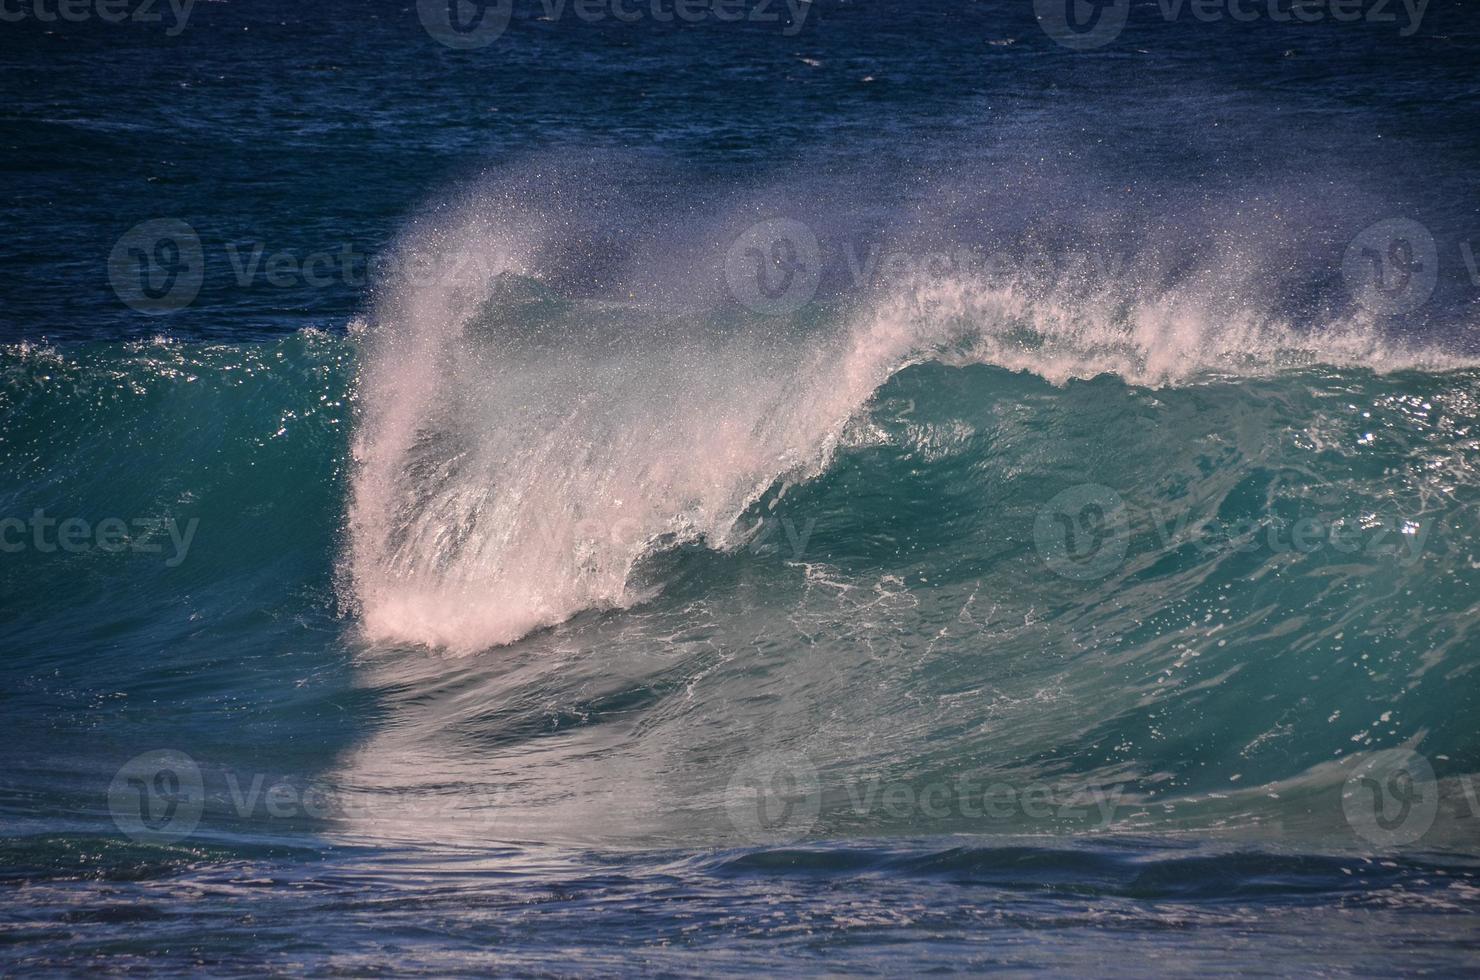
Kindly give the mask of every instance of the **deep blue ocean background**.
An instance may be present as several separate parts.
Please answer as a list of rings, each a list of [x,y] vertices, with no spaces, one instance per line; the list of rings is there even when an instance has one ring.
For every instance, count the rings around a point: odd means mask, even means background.
[[[517,0],[500,36],[463,51],[436,40],[437,4],[214,2],[155,7],[162,20],[57,19],[29,0],[0,23],[0,972],[669,974],[922,972],[1466,974],[1480,946],[1480,12],[1473,3],[1364,4],[1359,23],[1296,23],[1266,3],[1248,23],[1134,2],[1117,37],[1086,51],[1055,42],[1028,1],[813,2],[793,21],[660,21],[645,3],[631,24]],[[768,290],[801,268],[805,290]]]

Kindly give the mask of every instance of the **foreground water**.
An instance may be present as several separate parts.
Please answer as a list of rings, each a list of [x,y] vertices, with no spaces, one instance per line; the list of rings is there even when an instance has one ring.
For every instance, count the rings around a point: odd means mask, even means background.
[[[1092,846],[931,841],[734,852],[627,855],[484,846],[475,853],[282,851],[261,858],[244,845],[170,853],[76,839],[33,841],[26,851],[6,854],[18,875],[44,868],[47,880],[27,885],[28,908],[16,911],[9,935],[27,947],[27,966],[106,963],[116,969],[355,973],[382,970],[389,964],[437,975],[477,971],[521,972],[740,971],[774,968],[781,957],[792,970],[891,973],[910,970],[1090,971],[1102,974],[1380,972],[1387,963],[1406,973],[1452,972],[1474,954],[1474,876],[1438,865],[1224,852],[1129,839]],[[98,878],[86,884],[56,882],[54,869],[68,864]],[[37,914],[48,905],[63,911],[54,917]]]
[[[0,700],[0,962],[13,969],[460,973],[1010,970],[1139,973],[1466,972],[1476,963],[1479,889],[1480,362],[1475,341],[1473,30],[1437,7],[1410,37],[1381,25],[1206,24],[1133,10],[1122,39],[1093,52],[1064,48],[1017,6],[817,7],[811,26],[606,24],[515,13],[505,37],[477,51],[439,46],[416,13],[210,5],[177,35],[97,22],[15,25],[3,131],[11,175],[0,377]]]

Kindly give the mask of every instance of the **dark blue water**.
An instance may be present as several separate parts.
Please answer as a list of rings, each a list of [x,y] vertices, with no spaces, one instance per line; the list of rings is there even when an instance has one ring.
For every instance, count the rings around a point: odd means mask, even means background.
[[[1071,973],[1469,973],[1480,955],[1480,320],[1480,20],[1462,4],[1273,7],[959,2],[658,6],[209,3],[60,8],[28,1],[0,18],[0,332],[0,968],[8,972],[637,973],[1040,971]]]

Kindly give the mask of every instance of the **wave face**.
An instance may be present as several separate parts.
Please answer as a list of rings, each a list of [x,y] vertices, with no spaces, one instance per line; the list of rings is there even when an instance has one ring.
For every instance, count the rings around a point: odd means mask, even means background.
[[[1466,795],[1477,752],[1472,724],[1479,560],[1474,464],[1478,375],[1323,368],[1151,390],[1104,377],[1060,385],[993,367],[924,362],[894,373],[839,432],[815,428],[829,464],[813,479],[765,494],[743,511],[727,549],[611,542],[608,554],[636,562],[624,587],[647,597],[625,613],[589,613],[468,661],[367,653],[365,675],[397,705],[398,722],[347,757],[340,778],[363,787],[498,788],[498,832],[579,841],[735,840],[736,779],[784,780],[817,807],[789,823],[777,802],[778,839],[981,831],[981,804],[962,801],[986,785],[1043,787],[1058,802],[1035,815],[1006,809],[986,825],[1010,832],[1210,832],[1350,847],[1353,827],[1343,806],[1357,769],[1388,752],[1421,752],[1436,769],[1444,808],[1424,844],[1459,847],[1476,829]],[[381,816],[352,831],[415,835],[418,829]],[[936,792],[939,806],[884,805],[885,791],[916,801]]]
[[[165,691],[206,732],[230,689],[256,706],[227,742],[190,743],[246,766],[289,725],[320,746],[304,763],[355,803],[321,821],[320,832],[348,840],[519,839],[636,845],[981,832],[983,786],[1040,786],[1055,803],[1031,812],[1002,808],[985,824],[996,833],[1214,833],[1365,847],[1346,808],[1362,766],[1415,751],[1432,767],[1439,803],[1422,845],[1460,848],[1474,833],[1476,589],[1480,582],[1476,464],[1480,372],[1318,367],[1146,386],[1103,375],[1059,384],[955,354],[930,356],[852,326],[823,344],[802,338],[748,387],[726,377],[748,335],[682,376],[715,381],[657,389],[632,382],[688,362],[693,349],[623,346],[595,366],[559,359],[543,381],[512,392],[465,352],[488,340],[459,333],[456,374],[397,391],[444,427],[404,430],[405,466],[376,484],[375,426],[350,431],[350,401],[375,395],[377,340],[308,332],[270,346],[142,344],[13,349],[6,355],[4,444],[27,489],[6,500],[10,512],[75,513],[78,500],[107,500],[104,512],[199,520],[187,561],[138,554],[16,555],[6,571],[18,710],[53,704],[38,670],[103,679],[131,697],[111,709],[143,732],[180,730],[146,706]],[[335,620],[335,553],[365,561],[366,506],[383,487],[423,487],[394,513],[408,519],[372,581],[392,603],[362,619]],[[86,730],[13,765],[19,783],[93,779]],[[777,824],[735,816],[755,770],[792,780],[812,806]],[[93,638],[135,628],[144,615],[162,655],[148,670]],[[493,518],[528,500],[546,501],[554,529],[523,522],[487,541]],[[542,406],[515,425],[494,425],[487,404]],[[353,666],[351,713],[331,678]],[[488,793],[497,798],[494,826],[472,819]],[[538,535],[589,534],[568,552]],[[798,392],[801,375],[832,379],[824,392]],[[419,618],[437,607],[452,610],[435,631]],[[675,426],[640,427],[649,405]],[[561,621],[499,649],[541,618]],[[183,423],[218,416],[211,431]]]
[[[1477,567],[1477,367],[1436,327],[1419,343],[1328,291],[1270,288],[1266,265],[1284,247],[1312,247],[1286,222],[1279,243],[1163,217],[1151,245],[1103,227],[1061,229],[1060,245],[1095,232],[1128,248],[1112,277],[1043,263],[994,272],[918,269],[852,293],[822,279],[816,300],[785,317],[755,315],[726,298],[725,246],[761,213],[729,200],[682,234],[655,218],[630,252],[582,235],[614,218],[558,204],[538,214],[526,194],[482,189],[411,229],[401,267],[423,271],[389,281],[351,339],[359,351],[343,588],[358,627],[365,681],[388,696],[398,719],[340,761],[336,777],[371,792],[496,792],[500,834],[586,842],[763,839],[980,831],[980,785],[1039,788],[1057,803],[1002,811],[994,829],[1016,832],[1211,832],[1351,845],[1359,801],[1389,784],[1368,773],[1418,754],[1435,772],[1439,809],[1425,843],[1453,847],[1474,832],[1473,790]],[[417,837],[419,827],[361,812],[345,833]],[[917,250],[950,251],[919,229],[941,225],[933,204],[898,232]],[[735,807],[754,789],[761,816],[736,818]]]

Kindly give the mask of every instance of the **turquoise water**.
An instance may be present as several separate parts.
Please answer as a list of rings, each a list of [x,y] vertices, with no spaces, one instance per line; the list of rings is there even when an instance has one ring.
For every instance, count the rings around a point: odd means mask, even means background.
[[[0,695],[0,969],[23,971],[581,974],[791,972],[1466,973],[1477,958],[1480,362],[1474,338],[1473,29],[1438,7],[1411,38],[1377,25],[1202,24],[1132,8],[1122,41],[1083,53],[1053,43],[1024,6],[820,4],[794,34],[758,25],[593,24],[516,7],[505,36],[476,51],[439,46],[415,11],[201,5],[178,35],[98,22],[7,24],[7,221],[0,379]]]
[[[105,490],[119,512],[199,519],[193,539],[159,533],[160,551],[20,551],[8,564],[11,717],[53,720],[14,729],[8,751],[6,877],[18,891],[9,937],[36,964],[111,955],[146,963],[360,968],[410,955],[431,969],[629,966],[742,969],[786,951],[834,967],[949,965],[1108,969],[1142,945],[1219,970],[1279,950],[1282,969],[1391,952],[1385,930],[1423,937],[1415,967],[1451,968],[1473,948],[1473,690],[1465,681],[1476,561],[1469,467],[1476,375],[1323,368],[1149,390],[1106,377],[1062,385],[980,364],[919,363],[895,374],[852,415],[820,473],[741,508],[732,541],[650,539],[593,524],[543,530],[586,564],[522,565],[548,580],[511,579],[512,597],[596,588],[614,547],[634,558],[620,595],[497,649],[475,650],[478,630],[505,628],[512,599],[441,583],[465,553],[447,546],[428,570],[400,558],[401,579],[354,585],[354,453],[357,341],[313,332],[253,346],[140,343],[14,353],[6,379],[6,453],[38,491],[11,509],[56,514]],[[458,596],[431,620],[412,604],[379,621],[355,605],[422,575]],[[457,631],[468,651],[369,636],[366,626]],[[1049,503],[1091,480],[1115,509]],[[179,772],[179,784],[126,783]],[[619,452],[606,483],[629,474]]]

